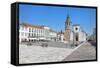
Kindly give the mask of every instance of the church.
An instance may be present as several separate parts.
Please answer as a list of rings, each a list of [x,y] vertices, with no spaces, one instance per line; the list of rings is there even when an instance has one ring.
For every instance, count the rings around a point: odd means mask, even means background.
[[[65,31],[63,33],[62,30],[59,34],[58,32],[58,38],[61,38],[57,40],[63,42],[65,43],[74,42],[82,42],[87,40],[87,36],[86,32],[82,30],[79,24],[76,24],[72,26],[72,24],[70,16],[68,15],[66,20],[65,23]]]

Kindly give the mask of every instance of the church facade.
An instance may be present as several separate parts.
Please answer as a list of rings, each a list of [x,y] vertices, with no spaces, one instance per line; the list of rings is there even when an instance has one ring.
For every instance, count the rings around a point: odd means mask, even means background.
[[[72,26],[72,24],[70,16],[68,15],[66,20],[65,23],[65,31],[59,34],[61,35],[60,39],[61,37],[61,42],[62,42],[66,43],[75,41],[76,42],[82,42],[87,40],[87,36],[86,32],[82,30],[79,24],[76,24]],[[63,36],[62,37],[62,35],[63,35]]]

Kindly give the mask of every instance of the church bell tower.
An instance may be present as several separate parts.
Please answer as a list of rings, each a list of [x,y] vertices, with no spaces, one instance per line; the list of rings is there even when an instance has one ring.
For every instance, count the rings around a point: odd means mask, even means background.
[[[68,15],[66,20],[65,23],[65,31],[64,36],[64,40],[69,42],[70,40],[71,27],[71,23],[70,16]]]

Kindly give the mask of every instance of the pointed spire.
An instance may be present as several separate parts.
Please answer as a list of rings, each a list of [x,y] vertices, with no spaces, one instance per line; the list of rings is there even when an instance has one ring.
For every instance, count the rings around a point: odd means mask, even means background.
[[[67,19],[70,18],[69,9],[67,11]]]
[[[61,32],[62,33],[63,33],[62,29]]]
[[[65,26],[65,30],[68,29],[72,28],[71,27],[71,22],[70,15],[68,14],[66,19]]]
[[[69,10],[67,10],[67,18],[70,18]]]
[[[67,25],[71,23],[70,15],[67,15],[67,23],[66,21]]]

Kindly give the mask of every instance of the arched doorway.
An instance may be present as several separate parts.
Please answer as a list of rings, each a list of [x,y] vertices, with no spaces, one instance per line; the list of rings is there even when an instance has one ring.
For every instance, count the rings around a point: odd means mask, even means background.
[[[75,40],[78,41],[79,41],[79,37],[77,32],[76,35]]]

